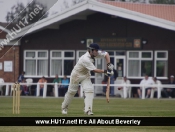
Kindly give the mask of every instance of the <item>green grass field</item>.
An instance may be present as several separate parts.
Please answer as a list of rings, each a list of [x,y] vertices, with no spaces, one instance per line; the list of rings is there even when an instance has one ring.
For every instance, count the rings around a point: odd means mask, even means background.
[[[93,107],[94,117],[128,117],[132,116],[136,117],[145,116],[154,117],[152,116],[161,117],[175,117],[175,99],[147,99],[143,100],[139,99],[128,99],[114,98],[110,98],[110,103],[107,103],[105,98],[100,98],[98,97],[94,99],[94,103]],[[28,97],[21,97],[21,104],[20,115],[12,114],[12,97],[4,97],[0,96],[0,117],[64,117],[61,113],[61,104],[64,98],[48,98],[42,99],[44,98]],[[170,132],[175,130],[175,127],[169,126],[139,126],[137,127],[125,126],[73,126],[75,127],[69,126],[65,126],[51,127],[53,126],[45,127],[47,126],[41,127],[32,126],[30,127],[23,126],[16,127],[18,126],[13,126],[9,127],[5,126],[0,126],[0,132],[18,132],[22,131],[23,132],[34,131],[34,132],[38,131],[51,132],[57,131],[61,132],[65,131],[78,132],[102,132],[107,131],[112,132],[116,131],[129,132],[141,132],[139,131],[146,132]],[[76,98],[72,102],[69,108],[68,114],[66,117],[87,117],[87,115],[84,115],[83,108],[84,107],[83,98]]]

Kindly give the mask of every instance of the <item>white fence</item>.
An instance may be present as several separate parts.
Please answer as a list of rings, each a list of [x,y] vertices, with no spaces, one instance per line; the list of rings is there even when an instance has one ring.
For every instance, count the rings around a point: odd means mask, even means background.
[[[129,88],[136,87],[142,87],[142,99],[145,99],[145,94],[146,88],[151,87],[156,87],[157,89],[157,98],[160,99],[161,97],[161,92],[162,88],[175,88],[175,85],[169,84],[165,84],[157,85],[159,84],[155,85],[157,84],[152,85],[148,85],[132,84],[110,84],[110,86],[114,86],[114,89],[117,89],[119,87],[123,87],[123,98],[127,98],[127,87],[131,87]],[[58,97],[58,92],[59,92],[58,88],[60,85],[64,85],[65,84],[51,83],[20,83],[20,85],[25,85],[27,86],[36,85],[36,96],[39,97],[40,95],[40,86],[38,85],[43,84],[44,84],[43,94],[43,98],[46,98],[47,92],[47,86],[49,85],[53,85],[55,88],[55,97]],[[5,92],[5,96],[8,96],[12,94],[13,88],[14,83],[0,83],[0,86],[4,86],[5,85],[6,87]],[[95,88],[97,88],[102,87],[107,85],[105,84],[93,84],[95,90]],[[79,97],[83,97],[83,91],[81,85],[80,86],[80,93]],[[94,91],[94,96],[96,96],[96,94]]]

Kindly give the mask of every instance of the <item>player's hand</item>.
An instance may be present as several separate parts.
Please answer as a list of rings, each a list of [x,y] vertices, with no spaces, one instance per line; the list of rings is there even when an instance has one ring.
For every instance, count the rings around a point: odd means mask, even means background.
[[[105,75],[109,77],[114,74],[113,70],[110,70],[108,69],[104,71]]]
[[[114,68],[114,65],[111,63],[108,63],[107,65],[107,69],[111,70],[112,72]]]

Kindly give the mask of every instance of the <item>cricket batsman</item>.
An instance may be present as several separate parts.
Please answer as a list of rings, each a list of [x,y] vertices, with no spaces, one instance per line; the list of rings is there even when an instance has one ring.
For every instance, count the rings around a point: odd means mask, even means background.
[[[114,68],[113,64],[110,63],[110,58],[108,52],[102,51],[100,49],[99,45],[95,43],[92,43],[88,48],[87,52],[79,58],[78,62],[77,63],[74,67],[71,74],[70,78],[70,82],[67,93],[65,95],[64,100],[61,107],[62,109],[62,114],[67,114],[68,108],[72,100],[78,89],[79,85],[80,82],[85,95],[84,102],[85,106],[84,110],[85,114],[89,115],[93,115],[92,109],[93,103],[94,90],[90,77],[91,76],[90,72],[92,71],[96,73],[105,73],[106,76],[110,77],[113,73],[113,68]],[[97,69],[94,64],[95,58],[105,58],[106,60],[107,66],[107,70]]]

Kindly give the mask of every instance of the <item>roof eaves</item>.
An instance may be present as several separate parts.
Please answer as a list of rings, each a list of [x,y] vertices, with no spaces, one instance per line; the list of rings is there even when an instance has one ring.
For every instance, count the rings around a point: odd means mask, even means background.
[[[156,26],[167,29],[175,31],[175,24],[174,22],[163,19],[156,17],[148,15],[134,11],[123,8],[110,5],[100,2],[90,0],[91,6],[89,6],[90,9],[96,11],[106,13],[111,15],[115,15],[120,17],[132,20],[145,23]]]
[[[1,29],[0,33],[3,31],[7,33],[11,31],[7,29],[2,26],[0,26],[0,31]]]

